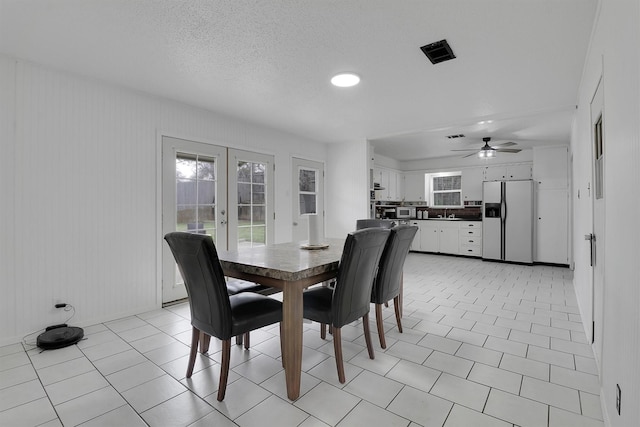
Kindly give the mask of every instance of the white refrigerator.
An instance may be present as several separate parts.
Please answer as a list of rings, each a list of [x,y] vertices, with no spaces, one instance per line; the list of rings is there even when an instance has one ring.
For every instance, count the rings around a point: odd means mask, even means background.
[[[483,183],[483,250],[482,255],[483,259],[533,264],[533,180],[523,180],[521,181],[492,181]]]

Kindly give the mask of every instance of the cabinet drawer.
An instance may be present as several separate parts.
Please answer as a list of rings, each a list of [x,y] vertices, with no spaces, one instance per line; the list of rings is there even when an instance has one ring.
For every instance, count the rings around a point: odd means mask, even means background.
[[[460,236],[461,238],[472,237],[481,237],[482,235],[482,231],[480,228],[476,229],[472,228],[462,228],[459,230]]]
[[[480,229],[481,231],[482,227],[482,221],[461,221],[460,224],[460,228]]]
[[[460,236],[460,246],[482,246],[482,239],[481,237],[477,237],[471,236],[470,237]]]
[[[460,251],[460,255],[478,256],[482,256],[482,249],[481,245],[472,245],[474,246],[466,245],[461,245]]]

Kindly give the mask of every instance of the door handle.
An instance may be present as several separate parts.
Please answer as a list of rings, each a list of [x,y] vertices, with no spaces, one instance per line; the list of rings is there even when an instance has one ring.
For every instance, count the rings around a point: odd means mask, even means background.
[[[298,224],[298,223],[294,221],[293,224],[293,226],[297,226]]]
[[[221,220],[220,223],[222,225],[226,225],[227,223],[227,221],[225,220]]]
[[[593,233],[589,233],[584,236],[584,239],[589,241],[590,243],[590,266],[593,267],[595,263],[595,245],[596,237]]]

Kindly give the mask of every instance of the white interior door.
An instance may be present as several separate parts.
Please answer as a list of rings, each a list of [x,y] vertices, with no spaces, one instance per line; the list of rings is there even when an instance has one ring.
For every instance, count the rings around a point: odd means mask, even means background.
[[[233,149],[228,149],[229,164],[228,187],[228,205],[233,211],[229,212],[228,243],[229,250],[236,250],[240,248],[259,246],[273,243],[275,218],[274,203],[274,156]]]
[[[292,241],[303,241],[308,240],[308,217],[304,214],[316,214],[320,215],[322,219],[320,236],[324,236],[324,167],[323,163],[293,157],[292,162],[292,217],[293,221],[292,236]]]
[[[593,227],[591,235],[591,259],[593,278],[593,288],[592,311],[593,316],[592,331],[592,343],[598,366],[602,366],[603,324],[604,320],[603,305],[605,281],[605,253],[604,249],[605,237],[605,196],[604,192],[605,166],[604,157],[605,149],[604,138],[603,83],[601,79],[591,103],[591,122],[592,126],[593,188],[592,194],[593,214]]]
[[[168,137],[162,137],[162,235],[174,231],[186,231],[211,235],[217,248],[227,248],[227,156],[225,147]],[[187,297],[186,289],[168,245],[162,242],[162,283],[163,303],[179,300]]]

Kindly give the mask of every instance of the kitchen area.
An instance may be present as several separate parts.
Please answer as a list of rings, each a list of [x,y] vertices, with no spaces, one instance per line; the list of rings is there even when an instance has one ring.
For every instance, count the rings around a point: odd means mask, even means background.
[[[569,165],[567,146],[533,148],[529,161],[514,163],[490,163],[486,161],[480,165],[406,171],[381,165],[371,155],[369,209],[371,218],[388,219],[400,224],[411,224],[419,227],[410,251],[482,258],[488,260],[532,264],[536,263],[565,266],[571,265],[569,220],[570,216]]]

